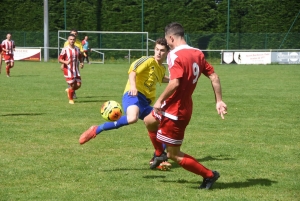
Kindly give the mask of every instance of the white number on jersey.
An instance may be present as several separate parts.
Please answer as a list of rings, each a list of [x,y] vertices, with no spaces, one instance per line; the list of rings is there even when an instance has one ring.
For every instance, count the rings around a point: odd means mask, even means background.
[[[197,82],[199,75],[200,77],[200,72],[199,67],[197,63],[193,63],[193,73],[195,77],[193,80],[193,84]]]

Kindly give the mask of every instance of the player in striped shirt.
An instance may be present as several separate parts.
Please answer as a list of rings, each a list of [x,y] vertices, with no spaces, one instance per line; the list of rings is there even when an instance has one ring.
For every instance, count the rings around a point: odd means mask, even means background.
[[[80,61],[80,65],[81,69],[83,66],[82,55],[80,54],[80,50],[75,45],[75,41],[76,37],[75,36],[71,34],[68,38],[68,46],[67,46],[63,48],[59,57],[59,61],[64,67],[63,69],[65,78],[70,87],[66,89],[69,101],[70,104],[74,104],[73,96],[75,91],[79,89],[81,86],[81,79],[78,65]]]
[[[83,55],[81,56],[85,56],[84,50],[81,42],[77,37],[78,35],[78,31],[76,29],[72,29],[70,32],[70,34],[75,36],[75,40],[74,44],[78,49],[79,47],[80,53]],[[69,45],[69,41],[68,40],[64,43],[64,47],[67,47]],[[73,98],[76,99],[77,97],[75,91],[73,94]],[[62,63],[61,68],[62,71],[64,69],[64,65]],[[84,66],[80,67],[83,68],[83,67]]]
[[[10,77],[10,69],[14,67],[14,59],[15,43],[12,39],[11,41],[11,33],[8,33],[6,37],[7,39],[3,41],[1,45],[2,47],[3,55],[6,65],[6,71],[7,77]]]

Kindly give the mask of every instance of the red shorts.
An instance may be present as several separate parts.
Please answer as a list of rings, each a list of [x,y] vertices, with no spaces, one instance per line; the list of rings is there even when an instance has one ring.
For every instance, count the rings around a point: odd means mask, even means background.
[[[9,62],[14,62],[14,59],[13,54],[4,54],[3,57],[4,55],[4,59],[6,63]]]
[[[188,124],[189,124],[190,118],[188,118],[184,120],[173,120],[169,118],[162,115],[160,117],[156,116],[155,116],[157,120],[161,118],[160,123],[157,134],[157,140],[162,142],[170,146],[179,146],[182,144],[184,137],[185,130]],[[152,113],[152,115],[155,115],[155,113]]]
[[[69,83],[70,84],[75,82],[76,80],[77,83],[81,83],[81,78],[79,75],[78,77],[70,78],[65,78],[67,83]]]

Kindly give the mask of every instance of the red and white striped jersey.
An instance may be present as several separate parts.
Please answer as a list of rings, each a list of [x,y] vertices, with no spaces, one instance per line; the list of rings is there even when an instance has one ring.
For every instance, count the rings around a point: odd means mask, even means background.
[[[8,50],[8,52],[3,52],[6,54],[14,54],[14,53],[13,49],[15,48],[15,44],[13,40],[9,40],[5,39],[7,40],[3,40],[1,45],[3,48]]]
[[[69,46],[63,48],[59,57],[59,59],[66,61],[69,61],[70,59],[70,63],[68,65],[64,64],[64,74],[65,78],[73,78],[78,77],[80,76],[79,67],[79,62],[81,58],[80,50],[75,46],[76,47],[72,48]]]

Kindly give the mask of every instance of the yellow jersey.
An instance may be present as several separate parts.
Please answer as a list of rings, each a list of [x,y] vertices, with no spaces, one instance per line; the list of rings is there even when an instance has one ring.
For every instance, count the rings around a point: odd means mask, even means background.
[[[80,52],[83,53],[84,52],[82,44],[80,40],[76,38],[74,45],[79,48]],[[67,40],[64,44],[64,48],[65,47],[69,45],[69,43]]]
[[[156,95],[156,84],[158,83],[162,83],[162,81],[165,75],[166,69],[167,68],[163,65],[159,65],[156,61],[153,56],[149,56],[151,57],[142,57],[132,63],[128,71],[129,75],[132,71],[136,72],[136,87],[139,92],[145,95],[147,99],[148,99],[153,103],[154,103]],[[130,84],[129,79],[128,79],[124,92],[124,94],[130,90]]]

